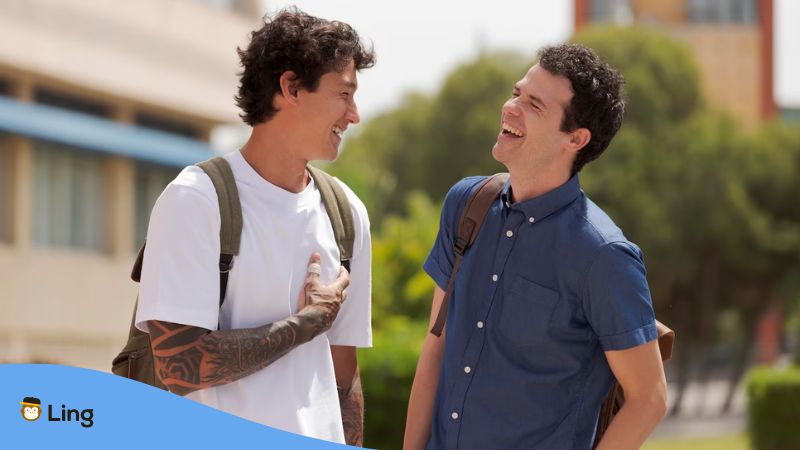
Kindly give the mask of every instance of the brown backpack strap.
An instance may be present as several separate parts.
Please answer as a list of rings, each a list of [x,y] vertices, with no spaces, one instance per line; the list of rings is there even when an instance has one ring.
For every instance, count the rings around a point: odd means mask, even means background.
[[[609,392],[601,405],[595,436],[595,440],[593,444],[592,449],[597,447],[610,424],[615,416],[621,408],[625,401],[624,392],[619,382],[615,379]],[[657,333],[658,344],[662,360],[667,362],[672,356],[675,337],[675,332],[662,323],[656,320],[655,322]]]
[[[675,332],[659,321],[655,321],[658,339],[658,344],[663,362],[669,360],[672,356],[675,338]]]
[[[509,173],[499,173],[487,178],[469,198],[459,221],[458,232],[454,245],[455,261],[448,282],[448,286],[433,327],[430,332],[437,337],[441,336],[446,320],[448,308],[448,301],[452,294],[455,280],[465,252],[474,242],[483,223],[486,215],[492,204],[498,197],[509,177]]]
[[[353,216],[350,204],[345,192],[336,179],[320,169],[309,165],[307,168],[315,183],[330,220],[334,235],[340,254],[340,263],[349,271],[352,257],[355,235],[355,229]]]

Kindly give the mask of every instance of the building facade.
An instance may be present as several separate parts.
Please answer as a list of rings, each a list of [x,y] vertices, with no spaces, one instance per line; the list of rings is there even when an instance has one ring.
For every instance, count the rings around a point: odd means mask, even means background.
[[[136,250],[144,238],[150,209],[163,187],[185,166],[214,155],[208,139],[214,126],[239,122],[234,100],[238,66],[236,47],[246,44],[249,32],[258,25],[261,13],[258,0],[139,0],[135,2],[108,2],[101,0],[11,0],[0,2],[0,363],[52,362],[109,371],[110,361],[125,341],[138,287],[128,278]]]
[[[635,24],[659,29],[685,43],[694,54],[696,62],[702,74],[702,89],[711,107],[729,114],[744,126],[749,128],[777,115],[773,84],[773,0],[575,0],[575,29],[579,31],[582,27],[595,23],[616,23],[622,25]]]

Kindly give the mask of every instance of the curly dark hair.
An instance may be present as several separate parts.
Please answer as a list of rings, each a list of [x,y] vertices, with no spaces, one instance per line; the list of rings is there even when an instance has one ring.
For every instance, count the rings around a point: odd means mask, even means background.
[[[587,128],[591,133],[590,141],[578,153],[572,167],[572,175],[576,174],[587,163],[599,157],[608,146],[610,142],[622,125],[624,113],[624,104],[621,91],[625,81],[619,72],[601,60],[593,50],[578,44],[569,43],[556,46],[547,46],[540,50],[538,64],[552,74],[566,77],[570,81],[573,95],[565,110],[560,130],[566,132],[581,128]]]
[[[320,79],[326,72],[343,70],[353,60],[357,71],[374,66],[375,56],[372,48],[366,48],[353,28],[346,23],[317,18],[292,7],[280,11],[271,18],[265,17],[263,27],[251,33],[250,42],[246,49],[237,48],[242,68],[238,93],[235,97],[236,104],[243,112],[240,116],[246,123],[252,126],[268,121],[278,112],[272,102],[275,95],[280,92],[280,76],[287,71],[293,71],[301,88],[313,92],[318,88]]]

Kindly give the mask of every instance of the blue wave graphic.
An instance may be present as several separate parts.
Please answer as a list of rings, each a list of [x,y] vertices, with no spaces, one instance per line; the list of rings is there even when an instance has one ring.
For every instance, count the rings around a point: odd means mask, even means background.
[[[110,374],[81,368],[60,365],[0,364],[0,448],[12,448],[16,445],[37,448],[119,449],[167,448],[224,449],[240,444],[263,449],[314,449],[339,450],[351,447],[310,438],[267,427],[208,407],[150,386]],[[27,396],[41,400],[42,414],[36,421],[28,421],[23,418],[21,403]]]

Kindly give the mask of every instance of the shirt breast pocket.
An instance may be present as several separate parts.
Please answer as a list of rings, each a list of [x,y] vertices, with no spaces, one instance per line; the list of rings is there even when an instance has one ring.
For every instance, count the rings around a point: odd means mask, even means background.
[[[547,339],[549,324],[555,307],[559,299],[559,294],[555,291],[540,285],[519,275],[512,283],[509,290],[504,295],[500,320],[500,333],[510,345],[523,347],[540,344]]]

